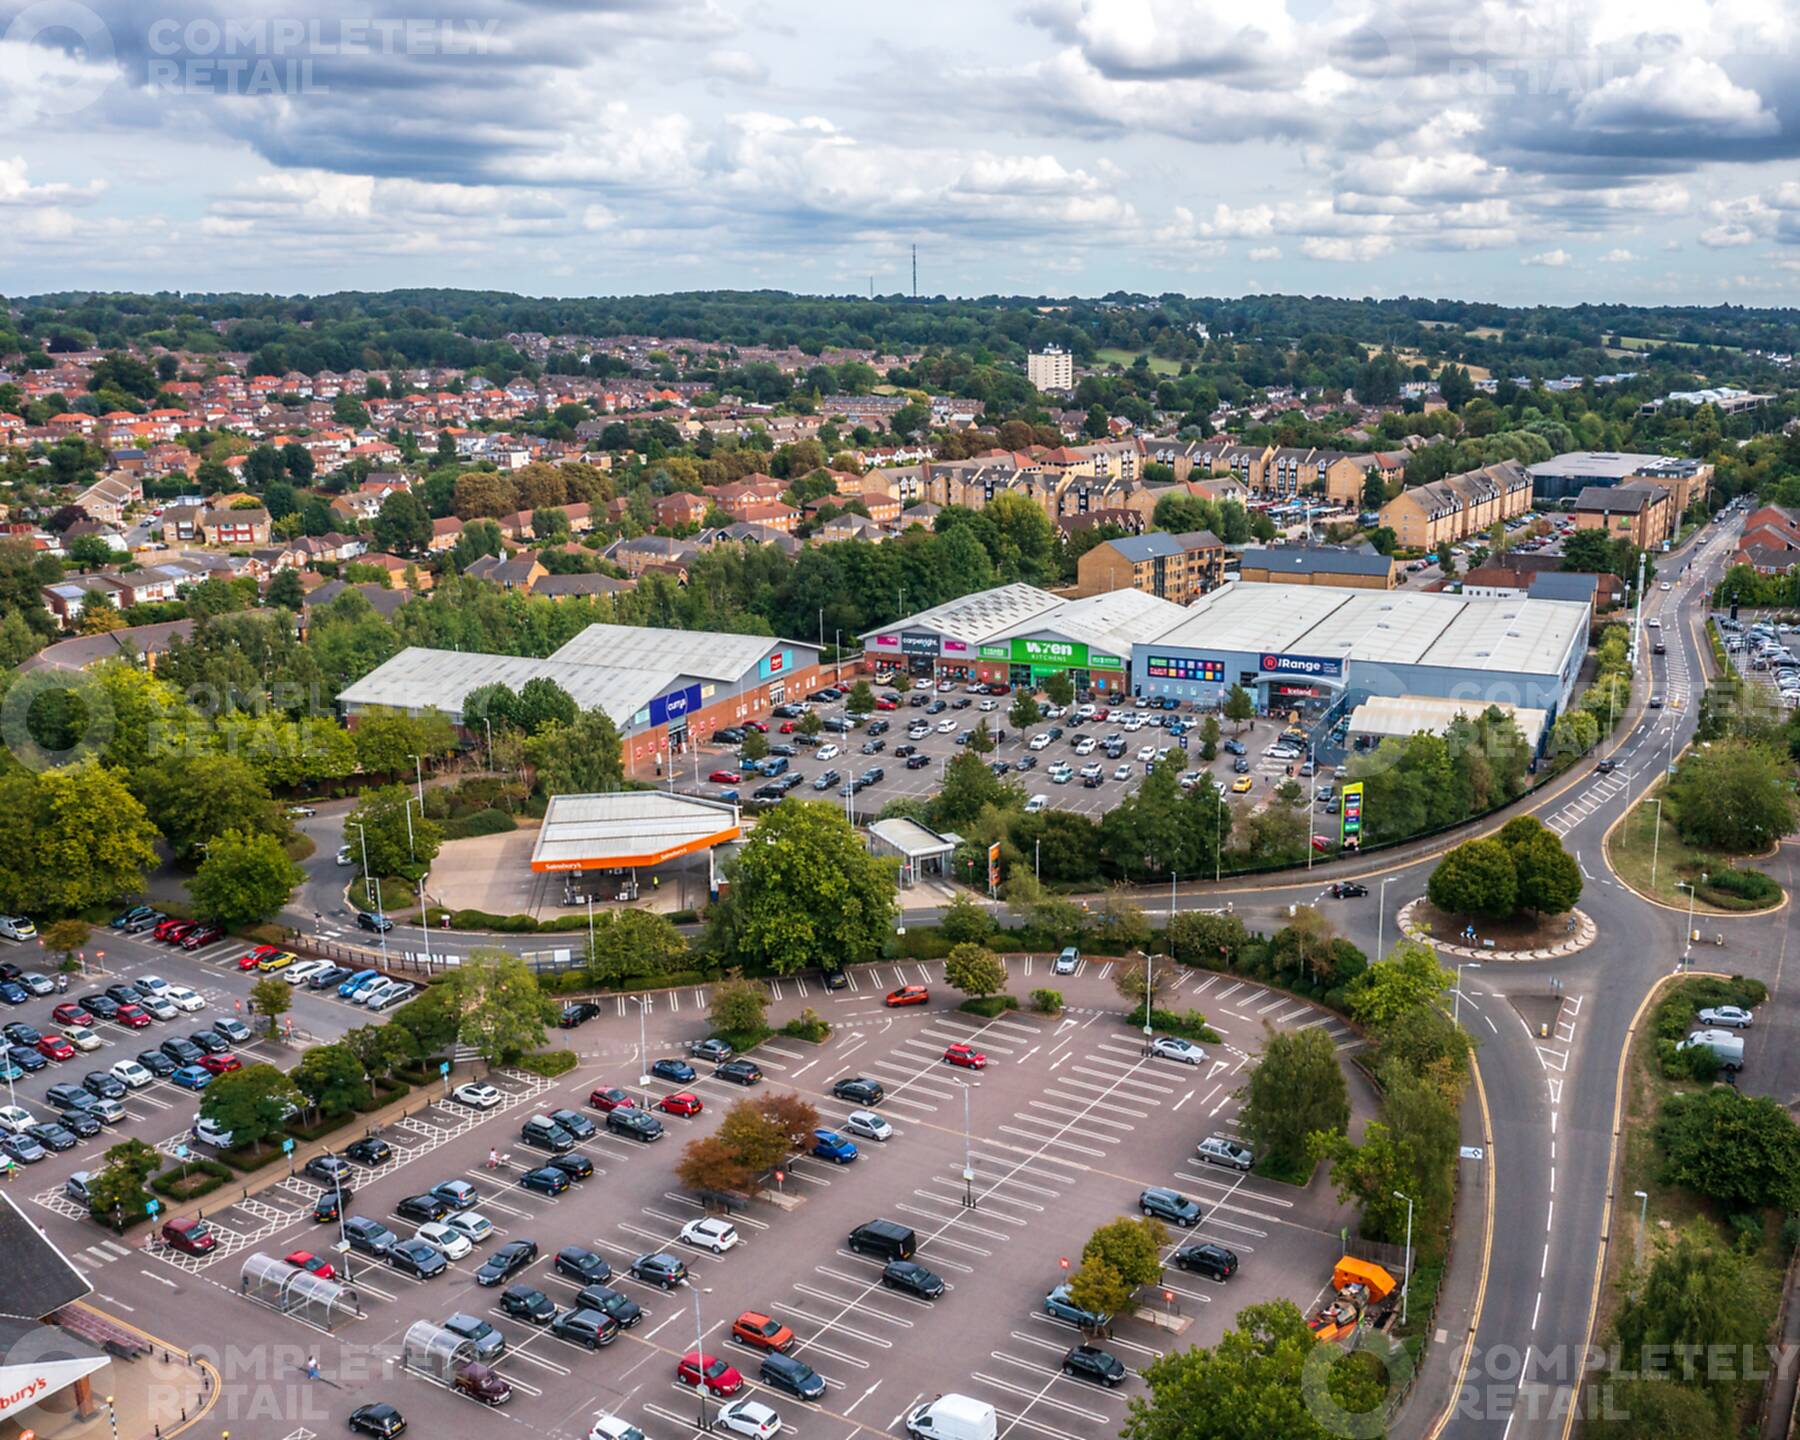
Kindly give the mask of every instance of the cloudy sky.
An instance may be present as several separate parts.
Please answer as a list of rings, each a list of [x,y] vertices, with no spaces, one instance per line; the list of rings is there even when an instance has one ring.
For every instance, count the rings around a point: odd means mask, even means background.
[[[974,0],[875,5],[765,0],[311,0],[305,5],[43,1],[0,11],[0,292],[73,288],[318,290],[428,284],[576,295],[707,287],[773,287],[815,292],[905,289],[908,246],[919,245],[921,291],[954,294],[1137,291],[1425,294],[1499,300],[1791,303],[1800,287],[1800,6],[1780,0]]]

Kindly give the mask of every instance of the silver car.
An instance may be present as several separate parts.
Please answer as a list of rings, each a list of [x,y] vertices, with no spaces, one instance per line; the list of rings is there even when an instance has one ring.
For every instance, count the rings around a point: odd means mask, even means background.
[[[1250,1148],[1226,1137],[1215,1135],[1199,1143],[1197,1149],[1200,1159],[1209,1163],[1219,1164],[1242,1171],[1248,1171],[1254,1163],[1254,1153]]]
[[[844,1122],[844,1129],[854,1135],[878,1141],[886,1141],[894,1134],[890,1124],[877,1113],[869,1110],[857,1110],[849,1113]]]
[[[1702,1026],[1715,1026],[1739,1029],[1749,1029],[1753,1022],[1753,1015],[1751,1011],[1738,1006],[1727,1005],[1699,1010],[1697,1018]]]
[[[1053,965],[1053,973],[1057,975],[1067,975],[1074,974],[1079,964],[1080,956],[1077,947],[1069,946],[1061,951]]]
[[[1167,1036],[1158,1036],[1152,1040],[1150,1050],[1152,1055],[1163,1058],[1167,1058],[1198,1066],[1207,1060],[1207,1052],[1199,1044],[1183,1038]]]

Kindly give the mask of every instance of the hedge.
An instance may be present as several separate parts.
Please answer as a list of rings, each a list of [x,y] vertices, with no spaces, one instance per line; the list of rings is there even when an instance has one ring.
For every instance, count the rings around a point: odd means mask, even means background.
[[[234,1172],[227,1165],[215,1160],[198,1157],[164,1171],[151,1178],[148,1187],[164,1198],[181,1203],[209,1194],[233,1180]]]
[[[1208,1026],[1204,1015],[1197,1011],[1174,1012],[1153,1007],[1150,1017],[1153,1030],[1198,1042],[1217,1044],[1222,1043],[1222,1037]],[[1122,1020],[1134,1028],[1141,1028],[1141,1020],[1137,1013],[1133,1012],[1121,1016]]]
[[[440,822],[445,840],[462,839],[512,832],[518,828],[513,816],[492,808],[477,811],[467,816]]]
[[[1761,871],[1729,869],[1709,873],[1701,888],[1709,902],[1728,908],[1732,899],[1746,902],[1747,906],[1762,907],[1773,903],[1781,897],[1781,887],[1770,877]]]
[[[520,914],[501,916],[474,909],[464,909],[449,913],[452,928],[460,930],[485,930],[503,933],[555,933],[585,930],[588,922],[585,914],[558,916],[546,921],[540,921],[530,915]],[[441,917],[444,912],[434,910],[434,917]]]
[[[781,1035],[815,1044],[821,1043],[831,1035],[831,1026],[808,1007],[800,1016],[785,1023],[780,1030]]]
[[[973,997],[966,1000],[958,1007],[961,1011],[991,1019],[1005,1012],[1019,1008],[1019,1000],[1010,994],[999,994],[982,997]]]
[[[578,1058],[571,1050],[558,1050],[539,1052],[521,1057],[515,1063],[517,1067],[544,1078],[556,1078],[574,1069],[578,1063]]]

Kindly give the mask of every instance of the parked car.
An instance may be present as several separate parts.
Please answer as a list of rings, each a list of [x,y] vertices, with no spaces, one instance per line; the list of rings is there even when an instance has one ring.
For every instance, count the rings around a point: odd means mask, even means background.
[[[1254,1162],[1254,1153],[1251,1148],[1225,1136],[1215,1135],[1199,1142],[1197,1149],[1201,1160],[1246,1172],[1251,1169]]]
[[[1173,1262],[1178,1268],[1200,1274],[1214,1280],[1222,1282],[1230,1278],[1238,1267],[1238,1258],[1234,1252],[1215,1244],[1202,1244],[1178,1249],[1172,1257]]]
[[[1173,1190],[1162,1187],[1150,1187],[1140,1193],[1139,1208],[1143,1215],[1170,1222],[1184,1228],[1190,1228],[1202,1218],[1202,1208],[1195,1202]]]

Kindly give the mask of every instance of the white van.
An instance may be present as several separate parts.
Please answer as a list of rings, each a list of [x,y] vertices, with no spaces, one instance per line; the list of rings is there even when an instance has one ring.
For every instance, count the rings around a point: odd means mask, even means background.
[[[1707,1029],[1693,1032],[1676,1046],[1678,1051],[1699,1048],[1709,1049],[1717,1059],[1721,1069],[1729,1071],[1742,1071],[1744,1063],[1744,1043],[1740,1036],[1729,1031],[1717,1029]]]
[[[995,1440],[997,1429],[995,1408],[991,1404],[963,1395],[949,1392],[911,1411],[905,1421],[907,1432],[920,1440]]]
[[[1035,794],[1029,798],[1024,807],[1024,813],[1033,814],[1041,812],[1049,806],[1049,796],[1042,794]]]

